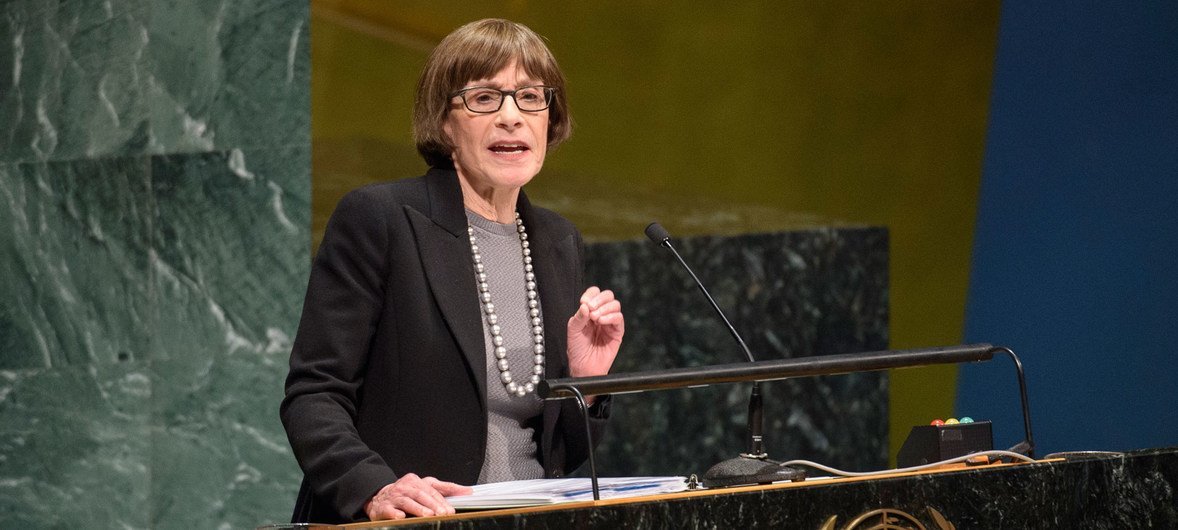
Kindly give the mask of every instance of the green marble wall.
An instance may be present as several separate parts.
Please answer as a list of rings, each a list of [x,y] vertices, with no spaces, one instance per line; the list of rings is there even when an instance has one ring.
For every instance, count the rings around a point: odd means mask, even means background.
[[[245,527],[286,518],[300,477],[275,413],[309,264],[310,189],[308,4],[281,0],[157,2],[148,0],[68,1],[17,0],[0,3],[0,304],[0,527],[113,527]]]

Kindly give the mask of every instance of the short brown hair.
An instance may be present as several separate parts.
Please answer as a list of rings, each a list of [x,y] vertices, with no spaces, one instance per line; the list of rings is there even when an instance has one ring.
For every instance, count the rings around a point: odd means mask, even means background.
[[[435,47],[427,61],[418,83],[414,106],[413,129],[417,150],[430,166],[446,167],[451,165],[452,144],[442,128],[448,114],[452,95],[470,81],[491,77],[514,61],[518,61],[527,74],[541,80],[545,85],[557,88],[549,108],[548,147],[554,148],[570,136],[572,125],[565,93],[565,79],[555,59],[540,36],[524,25],[501,19],[484,19],[466,24],[449,34]]]

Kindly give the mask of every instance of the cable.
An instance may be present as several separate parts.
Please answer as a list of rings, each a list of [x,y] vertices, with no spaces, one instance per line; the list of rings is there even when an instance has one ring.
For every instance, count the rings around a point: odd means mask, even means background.
[[[1070,459],[1097,458],[1108,457],[1120,457],[1125,456],[1123,452],[1096,450],[1078,450],[1074,451],[1065,451],[1052,453],[1044,456],[1044,459],[1053,459],[1057,458]]]
[[[977,452],[937,462],[911,467],[869,472],[857,472],[845,471],[807,460],[793,460],[781,463],[782,466],[797,465],[809,467],[837,475],[849,477],[859,477],[874,476],[904,472],[917,471],[968,460],[980,456],[1002,456],[1016,459],[1031,463],[1037,461],[1022,454],[1000,450],[990,450]]]

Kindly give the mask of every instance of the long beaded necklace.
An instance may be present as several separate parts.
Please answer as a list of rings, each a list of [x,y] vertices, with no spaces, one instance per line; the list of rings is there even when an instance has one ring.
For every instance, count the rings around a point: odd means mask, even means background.
[[[525,228],[517,211],[515,217],[516,230],[521,244],[525,273],[527,302],[533,340],[533,361],[532,374],[526,382],[521,383],[516,381],[511,372],[495,306],[492,302],[486,273],[473,228],[468,221],[468,234],[471,246],[471,252],[478,281],[478,289],[487,324],[489,328],[501,381],[509,395],[513,394],[522,397],[534,391],[544,372],[544,345],[543,328],[530,249]]]

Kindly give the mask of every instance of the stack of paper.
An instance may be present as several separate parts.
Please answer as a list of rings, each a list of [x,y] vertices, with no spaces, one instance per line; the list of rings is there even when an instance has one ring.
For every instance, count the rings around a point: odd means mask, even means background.
[[[470,495],[447,497],[447,501],[457,510],[469,510],[535,506],[587,500],[592,500],[592,486],[590,478],[566,478],[562,479],[543,479],[500,482],[473,486],[474,493]],[[625,478],[598,478],[601,499],[632,497],[676,492],[686,490],[686,477],[629,477]]]

